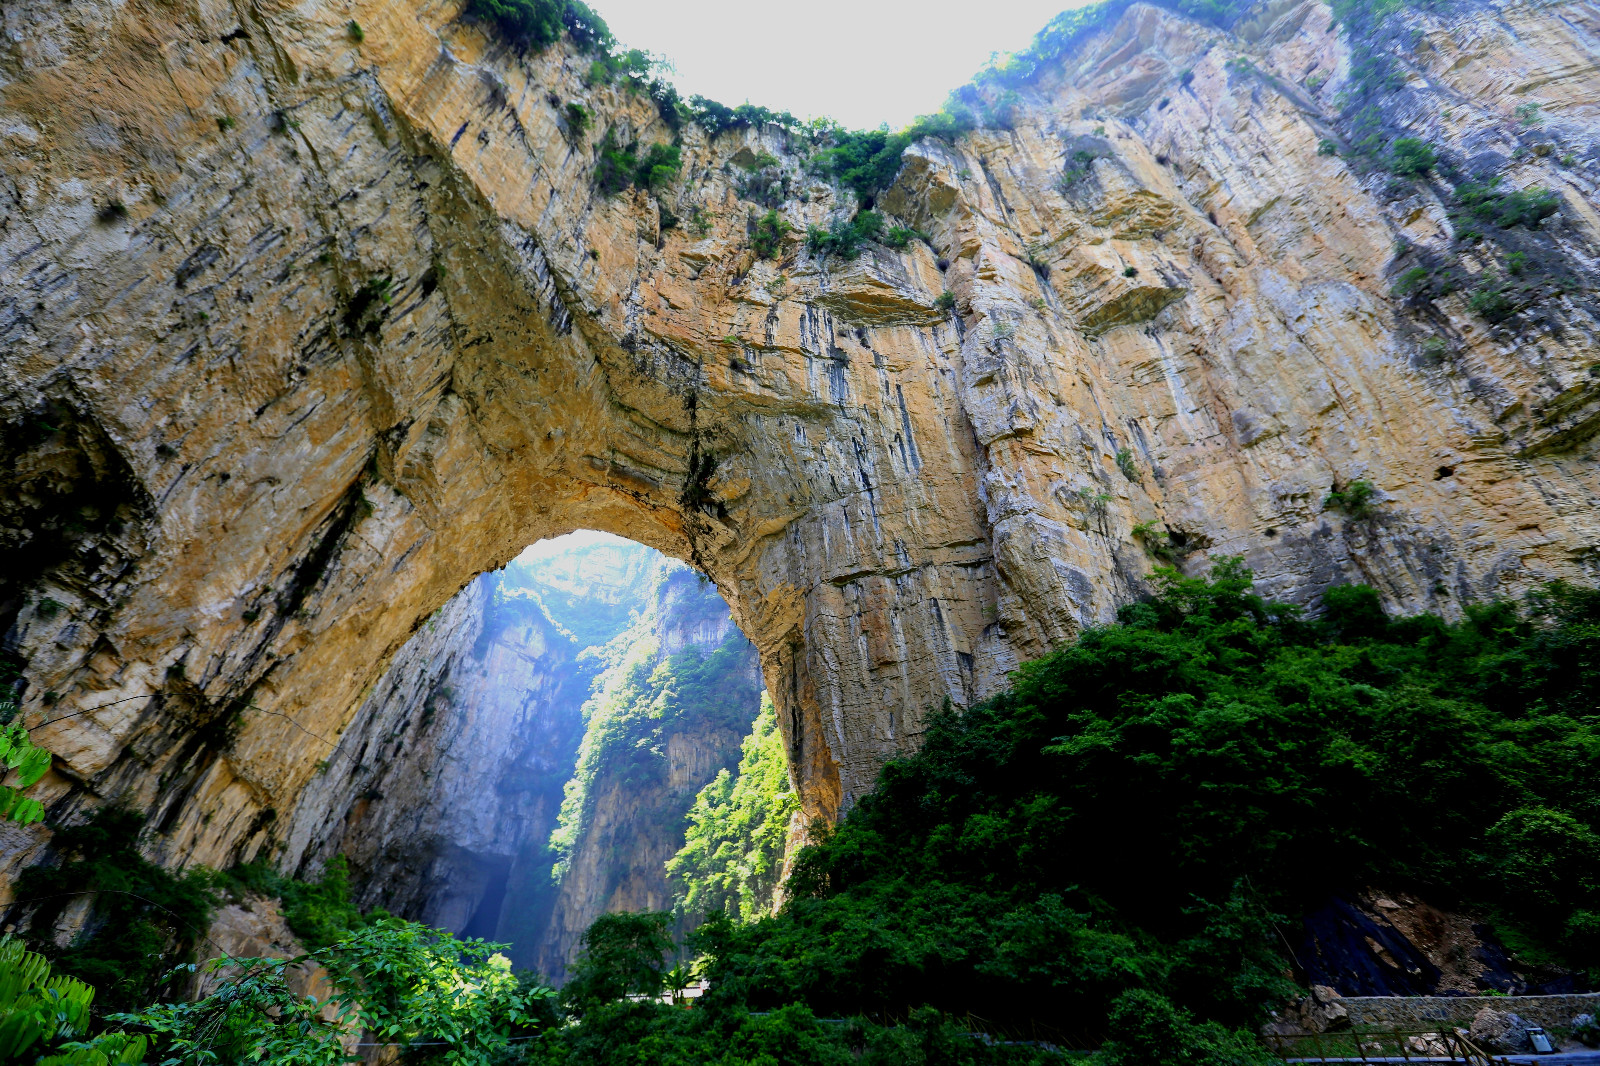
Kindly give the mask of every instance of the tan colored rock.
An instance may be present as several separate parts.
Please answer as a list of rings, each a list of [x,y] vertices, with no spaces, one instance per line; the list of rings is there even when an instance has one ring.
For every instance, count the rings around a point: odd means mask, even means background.
[[[1049,651],[1143,592],[1151,566],[1130,530],[1152,521],[1183,538],[1191,571],[1213,554],[1244,554],[1267,594],[1310,604],[1336,579],[1372,583],[1395,611],[1443,610],[1559,577],[1594,581],[1600,527],[1593,433],[1600,420],[1594,311],[1582,292],[1557,300],[1543,324],[1490,328],[1455,294],[1429,319],[1389,297],[1394,240],[1442,241],[1445,206],[1422,187],[1399,199],[1317,148],[1349,61],[1321,3],[1275,4],[1233,36],[1136,4],[1023,94],[1014,129],[916,145],[882,207],[932,235],[932,244],[820,264],[791,239],[779,264],[754,261],[734,157],[760,148],[808,190],[781,210],[799,228],[848,206],[809,178],[778,131],[683,132],[684,178],[661,195],[680,219],[702,210],[711,232],[666,229],[650,195],[599,196],[590,179],[602,130],[652,143],[671,137],[647,99],[584,83],[587,60],[562,47],[520,56],[460,19],[460,6],[366,0],[253,5],[20,2],[5,10],[0,163],[1,414],[8,429],[0,513],[25,555],[0,586],[25,674],[34,737],[62,755],[60,813],[113,796],[153,812],[160,860],[221,865],[249,855],[305,798],[323,758],[411,632],[468,582],[538,538],[585,526],[633,537],[705,569],[757,646],[809,816],[830,818],[869,788],[883,759],[914,744],[928,708],[984,699],[1020,661]],[[1536,95],[1563,136],[1594,140],[1600,85],[1588,48],[1597,20],[1588,3],[1476,9],[1470,19],[1414,14],[1419,122],[1444,147],[1511,154],[1514,106]],[[1530,152],[1507,171],[1512,185],[1559,188],[1567,206],[1554,238],[1576,264],[1596,260],[1595,175]],[[1111,149],[1080,187],[1056,188],[1067,137],[1100,137]],[[1377,516],[1359,522],[1321,508],[1328,488],[1360,477],[1379,488]],[[584,100],[597,128],[572,139],[560,114],[565,100]],[[36,854],[37,834],[7,851],[8,870]],[[1272,79],[1228,70],[1241,54]]]

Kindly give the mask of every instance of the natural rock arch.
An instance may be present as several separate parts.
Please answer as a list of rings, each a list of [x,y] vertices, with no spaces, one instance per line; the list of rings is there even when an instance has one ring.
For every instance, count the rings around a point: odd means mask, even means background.
[[[591,181],[600,131],[661,141],[671,136],[649,99],[584,83],[587,60],[562,46],[520,57],[459,18],[459,5],[370,0],[342,9],[313,5],[23,5],[3,100],[15,154],[5,250],[8,504],[18,536],[61,547],[6,590],[31,718],[62,761],[54,795],[119,797],[151,811],[170,859],[221,864],[258,849],[394,649],[453,592],[534,540],[581,527],[617,532],[694,563],[714,579],[759,649],[809,814],[829,818],[870,787],[877,765],[914,740],[928,708],[984,698],[1018,661],[1044,652],[1138,593],[1150,565],[1133,530],[1166,526],[1193,548],[1246,553],[1273,593],[1306,599],[1340,576],[1371,580],[1397,606],[1442,608],[1560,574],[1592,574],[1596,536],[1592,352],[1572,333],[1533,365],[1488,331],[1456,337],[1481,386],[1469,393],[1417,363],[1415,332],[1387,300],[1391,223],[1341,162],[1315,154],[1315,130],[1294,100],[1235,92],[1211,30],[1137,4],[1028,94],[1013,128],[916,146],[883,204],[932,239],[825,265],[790,241],[779,262],[757,260],[745,234],[757,199],[741,166],[761,150],[783,157],[788,215],[824,222],[839,194],[805,175],[776,131],[683,132],[684,174],[667,192],[602,197]],[[1062,137],[1088,135],[1083,106],[1101,107],[1110,155],[1077,192],[1055,187]],[[1353,476],[1376,481],[1386,507],[1360,522],[1321,512],[1322,495]],[[1323,7],[1304,4],[1274,40],[1338,49]],[[575,131],[562,116],[568,99],[586,100],[599,128]],[[1173,108],[1154,102],[1185,66],[1195,77]]]

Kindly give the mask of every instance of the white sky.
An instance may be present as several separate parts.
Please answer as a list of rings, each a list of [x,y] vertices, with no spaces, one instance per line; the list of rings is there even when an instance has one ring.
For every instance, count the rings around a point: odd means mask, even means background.
[[[525,549],[518,557],[519,562],[529,564],[549,557],[571,548],[586,547],[597,544],[632,544],[633,542],[606,532],[591,530],[579,530],[572,533],[557,537],[539,541]]]
[[[895,129],[940,106],[948,94],[980,70],[993,52],[1018,51],[1055,13],[1082,6],[1088,0],[962,0],[807,0],[786,4],[746,0],[589,0],[624,46],[642,48],[673,61],[682,95],[701,94],[731,106],[747,101],[808,118],[828,115],[853,128],[875,128],[885,121]]]

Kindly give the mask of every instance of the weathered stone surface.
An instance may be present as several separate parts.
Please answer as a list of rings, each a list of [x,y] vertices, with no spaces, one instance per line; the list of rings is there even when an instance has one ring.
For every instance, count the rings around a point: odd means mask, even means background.
[[[1390,299],[1396,239],[1442,244],[1445,194],[1420,183],[1398,195],[1317,149],[1350,63],[1321,3],[1276,4],[1234,36],[1137,4],[1022,95],[1013,128],[918,144],[881,205],[933,241],[821,263],[789,237],[780,263],[754,259],[734,156],[759,146],[794,179],[781,213],[802,228],[845,206],[802,168],[777,131],[683,132],[684,177],[661,196],[679,219],[703,210],[709,234],[661,229],[658,202],[641,192],[602,198],[590,182],[600,131],[657,142],[671,137],[648,99],[584,83],[587,60],[560,47],[522,57],[494,43],[452,3],[22,3],[7,5],[0,63],[0,364],[4,377],[6,549],[34,551],[3,605],[38,740],[61,754],[55,813],[114,796],[151,811],[158,859],[220,865],[249,855],[316,787],[317,765],[411,632],[468,582],[538,538],[582,526],[615,531],[692,562],[712,576],[758,649],[809,815],[828,818],[869,787],[883,758],[914,743],[927,708],[982,699],[1022,660],[1050,649],[1141,591],[1151,565],[1130,534],[1142,522],[1173,531],[1193,569],[1214,553],[1243,553],[1268,593],[1313,605],[1329,581],[1366,580],[1397,610],[1443,610],[1559,576],[1594,581],[1600,530],[1594,440],[1600,412],[1594,315],[1581,289],[1531,317],[1490,328],[1454,294],[1423,313]],[[1417,131],[1462,156],[1496,158],[1508,183],[1558,189],[1565,205],[1549,231],[1578,275],[1595,268],[1595,161],[1558,162],[1597,137],[1596,6],[1464,1],[1451,15],[1411,14],[1408,105]],[[1379,488],[1376,516],[1358,521],[1321,508],[1328,488],[1360,477]],[[1085,180],[1058,191],[1063,147],[1089,136],[1109,146]],[[1551,152],[1523,151],[1514,106],[1541,100]],[[570,99],[598,115],[595,131],[572,137],[560,115]],[[8,832],[7,870],[31,859],[41,838]]]
[[[1515,1013],[1485,1005],[1473,1017],[1469,1032],[1472,1041],[1487,1050],[1499,1052],[1514,1052],[1528,1050],[1531,1045],[1527,1030],[1528,1023]]]

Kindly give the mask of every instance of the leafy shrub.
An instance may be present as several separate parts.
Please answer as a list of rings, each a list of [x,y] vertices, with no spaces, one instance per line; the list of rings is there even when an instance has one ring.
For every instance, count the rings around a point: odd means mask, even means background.
[[[1459,231],[1470,228],[1473,224],[1494,226],[1504,229],[1520,226],[1529,229],[1537,229],[1542,220],[1558,212],[1560,200],[1558,194],[1550,190],[1536,187],[1525,190],[1504,191],[1500,187],[1500,179],[1497,175],[1484,182],[1466,182],[1456,188],[1451,216]]]
[[[1177,562],[1179,554],[1166,529],[1153,520],[1148,520],[1137,524],[1131,530],[1131,535],[1151,557],[1171,564]]]
[[[352,901],[347,860],[341,855],[333,858],[326,864],[317,882],[306,882],[279,874],[263,861],[234,868],[221,876],[221,885],[233,890],[248,889],[262,895],[282,900],[284,919],[303,944],[312,949],[320,949],[365,926],[369,920]],[[389,916],[383,910],[374,910],[370,917],[375,921]]]
[[[1116,465],[1128,480],[1137,483],[1141,481],[1141,476],[1135,462],[1131,448],[1124,447],[1118,450],[1115,457]]]
[[[1323,156],[1333,156],[1338,154],[1338,146],[1336,142],[1327,138],[1321,138],[1318,143],[1317,154]]]
[[[1231,1030],[1214,1022],[1196,1022],[1192,1014],[1156,992],[1136,988],[1123,994],[1113,1005],[1109,1017],[1111,1038],[1100,1057],[1105,1066],[1232,1066],[1268,1066],[1279,1061],[1246,1032]]]
[[[1431,280],[1434,275],[1428,268],[1419,266],[1409,269],[1402,273],[1391,288],[1391,293],[1396,296],[1404,296],[1428,292],[1431,287]]]
[[[585,83],[592,87],[620,82],[634,92],[645,85],[651,74],[664,66],[664,61],[641,49],[629,49],[614,51],[602,51],[592,60],[586,74]]]
[[[211,874],[200,869],[178,874],[151,863],[137,849],[143,817],[118,806],[98,808],[82,825],[57,827],[52,842],[60,865],[29,867],[17,880],[17,898],[37,901],[30,928],[50,931],[67,903],[88,893],[94,898],[93,917],[84,933],[63,950],[44,942],[38,946],[59,971],[99,988],[103,1001],[115,1009],[147,1002],[161,991],[171,966],[186,958],[208,925],[216,901]]]
[[[635,186],[652,190],[660,189],[675,179],[681,168],[681,149],[675,145],[653,144],[642,157],[638,155],[637,145],[617,146],[612,132],[608,131],[601,145],[600,156],[595,173],[595,185],[606,195],[614,195]]]
[[[915,239],[926,242],[930,240],[927,234],[917,229],[897,225],[889,228],[883,235],[881,239],[882,243],[891,248],[901,250],[905,248]]]
[[[936,298],[935,303],[938,308],[947,312],[953,309],[955,305],[956,299],[952,292],[945,290]]]
[[[779,217],[776,209],[772,209],[755,221],[752,234],[752,247],[758,257],[764,259],[770,259],[777,256],[783,237],[793,229],[789,222]]]
[[[1500,322],[1511,316],[1519,307],[1510,294],[1508,287],[1490,277],[1469,295],[1467,302],[1472,310],[1489,322]]]
[[[1403,137],[1394,140],[1389,159],[1389,168],[1393,173],[1402,177],[1421,177],[1430,171],[1435,165],[1437,161],[1433,146],[1417,138]]]
[[[1377,491],[1372,482],[1362,479],[1357,479],[1341,490],[1336,486],[1328,493],[1323,502],[1323,508],[1341,511],[1353,518],[1360,519],[1368,517],[1372,512],[1372,503]]]
[[[1127,278],[1132,278],[1137,276],[1139,272],[1138,268],[1130,265],[1124,268],[1121,275]]]
[[[359,23],[354,20],[350,20],[346,28],[349,39],[358,44],[364,41],[364,32]]]
[[[580,102],[572,101],[565,105],[564,112],[568,129],[574,138],[581,138],[591,124],[591,117],[587,109]]]
[[[838,219],[826,230],[814,225],[808,227],[806,242],[808,251],[819,256],[836,255],[848,259],[858,255],[862,244],[877,238],[883,229],[883,217],[875,211],[865,210],[858,213],[853,220]]]
[[[676,178],[681,168],[681,149],[675,145],[653,144],[639,163],[633,180],[640,186],[654,191],[668,184]]]
[[[1064,167],[1062,176],[1057,185],[1064,192],[1075,188],[1091,175],[1093,162],[1097,159],[1104,157],[1106,153],[1090,148],[1079,148],[1072,151]]]

